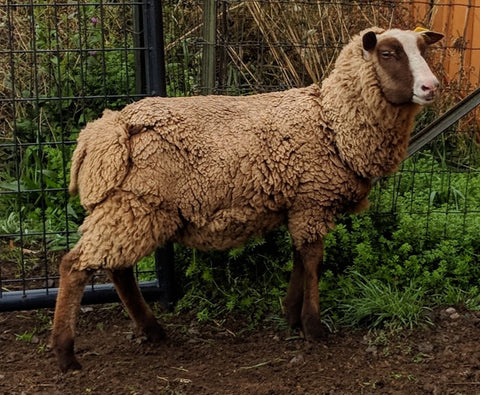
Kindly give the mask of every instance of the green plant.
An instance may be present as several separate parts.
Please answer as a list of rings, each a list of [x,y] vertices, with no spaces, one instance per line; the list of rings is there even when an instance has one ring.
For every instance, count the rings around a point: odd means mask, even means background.
[[[69,163],[74,147],[73,142],[81,128],[89,121],[99,116],[105,107],[118,108],[129,102],[135,91],[135,81],[134,52],[118,48],[133,48],[133,36],[126,33],[127,26],[123,22],[128,16],[129,7],[98,7],[93,4],[82,4],[75,8],[65,5],[67,12],[55,12],[63,6],[53,7],[39,6],[32,9],[35,26],[21,33],[24,41],[33,46],[38,55],[35,59],[35,78],[21,78],[32,69],[30,62],[16,64],[16,91],[27,100],[16,103],[16,118],[9,120],[12,126],[2,138],[11,140],[12,144],[0,148],[16,166],[5,166],[0,173],[0,228],[8,234],[22,235],[22,244],[33,249],[39,244],[51,251],[67,249],[78,237],[74,233],[85,216],[77,198],[70,199],[66,190],[69,180]]]
[[[154,255],[152,254],[142,258],[137,264],[138,278],[139,281],[146,281],[153,280],[157,277],[154,270],[155,266],[155,262]]]
[[[415,158],[407,161],[398,175],[381,182],[375,187],[370,196],[372,208],[361,215],[347,216],[341,218],[335,230],[326,237],[326,254],[324,268],[334,273],[343,274],[348,267],[367,276],[372,276],[388,283],[406,286],[412,278],[431,295],[442,294],[448,285],[467,289],[476,285],[476,279],[480,274],[479,267],[475,263],[478,258],[479,239],[476,234],[480,219],[473,207],[477,205],[480,191],[480,172],[460,171],[446,167],[444,163],[436,161],[434,156],[427,152]]]
[[[400,289],[387,283],[383,283],[375,279],[369,279],[358,273],[352,271],[350,278],[352,282],[349,294],[345,296],[342,302],[338,306],[341,315],[340,323],[344,325],[356,327],[361,326],[366,326],[370,328],[377,328],[383,326],[387,326],[392,329],[413,328],[424,321],[428,322],[428,317],[424,314],[429,310],[425,305],[424,291],[413,282],[402,289]]]
[[[18,341],[23,341],[29,343],[32,341],[34,334],[34,333],[25,332],[22,334],[15,334],[15,340]]]
[[[265,237],[253,239],[244,246],[225,252],[215,252],[207,253],[199,251],[186,249],[180,245],[176,247],[177,272],[186,274],[181,280],[185,294],[177,306],[177,310],[194,309],[200,320],[210,320],[228,312],[235,312],[249,317],[252,326],[256,325],[273,311],[280,311],[280,303],[287,286],[287,278],[292,266],[290,249],[291,243],[288,235],[284,229],[278,229]]]

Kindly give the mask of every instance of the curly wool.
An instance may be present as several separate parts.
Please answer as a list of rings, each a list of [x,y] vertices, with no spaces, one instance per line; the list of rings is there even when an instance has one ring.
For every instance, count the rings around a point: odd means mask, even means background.
[[[79,192],[82,204],[90,214],[81,227],[82,237],[75,247],[80,253],[76,269],[119,268],[131,266],[157,246],[172,241],[202,249],[223,249],[240,245],[249,238],[287,223],[295,247],[316,241],[333,228],[335,216],[344,211],[357,211],[365,208],[367,195],[371,187],[370,178],[393,172],[405,155],[416,106],[394,106],[385,101],[376,77],[374,63],[363,60],[360,36],[356,36],[342,51],[331,74],[322,85],[245,97],[209,96],[181,98],[147,98],[127,106],[120,112],[105,111],[103,117],[91,123],[81,132],[73,158],[70,192]]]

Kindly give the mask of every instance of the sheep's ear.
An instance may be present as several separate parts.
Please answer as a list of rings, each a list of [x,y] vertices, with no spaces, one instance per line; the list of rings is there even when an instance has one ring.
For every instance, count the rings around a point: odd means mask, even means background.
[[[375,47],[377,43],[377,39],[376,34],[372,31],[368,31],[370,32],[365,33],[362,38],[362,42],[364,51],[364,59],[368,60],[370,58],[370,54],[371,52]]]
[[[441,33],[430,31],[425,31],[421,33],[421,34],[424,39],[426,44],[429,45],[431,45],[437,42],[443,38],[445,36]]]

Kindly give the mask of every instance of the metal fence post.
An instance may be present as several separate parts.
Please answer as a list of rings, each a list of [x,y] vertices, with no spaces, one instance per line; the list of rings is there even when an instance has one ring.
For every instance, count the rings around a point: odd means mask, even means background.
[[[144,45],[146,49],[144,53],[145,57],[145,93],[151,96],[167,96],[166,87],[166,74],[164,50],[163,25],[162,0],[146,0],[143,5],[142,15],[143,17],[143,31]]]
[[[202,56],[201,79],[202,87],[200,92],[204,95],[211,94],[215,86],[216,62],[215,52],[216,36],[216,0],[204,0],[203,13],[203,42],[204,40]]]
[[[147,41],[147,50],[144,55],[149,59],[145,62],[146,68],[146,83],[147,93],[152,96],[167,96],[166,85],[166,73],[164,47],[163,24],[162,0],[152,0],[144,6],[145,37]],[[176,300],[174,281],[174,248],[172,243],[167,243],[165,246],[157,248],[154,255],[156,273],[159,287],[162,291],[163,297],[161,301],[166,307],[171,308]]]
[[[145,93],[150,96],[167,96],[166,85],[166,73],[164,47],[162,0],[146,0],[141,6],[141,12],[137,12],[135,17],[136,31],[143,33],[135,36],[138,41],[137,46],[145,48],[143,56],[137,56],[136,63],[138,72],[136,77],[137,91]],[[174,248],[172,243],[167,243],[165,246],[157,248],[154,254],[155,264],[155,268],[158,284],[161,291],[160,296],[161,302],[166,306],[171,308],[176,300],[174,268]]]

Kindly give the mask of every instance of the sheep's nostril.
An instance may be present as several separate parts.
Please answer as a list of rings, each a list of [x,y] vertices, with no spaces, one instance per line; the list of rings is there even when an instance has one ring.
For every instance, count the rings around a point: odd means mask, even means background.
[[[439,82],[437,81],[435,81],[430,84],[425,84],[421,86],[421,90],[424,92],[435,92],[438,88],[439,86]]]
[[[423,83],[420,86],[419,92],[421,97],[425,100],[430,101],[434,99],[437,94],[439,85],[438,81],[434,80]]]

